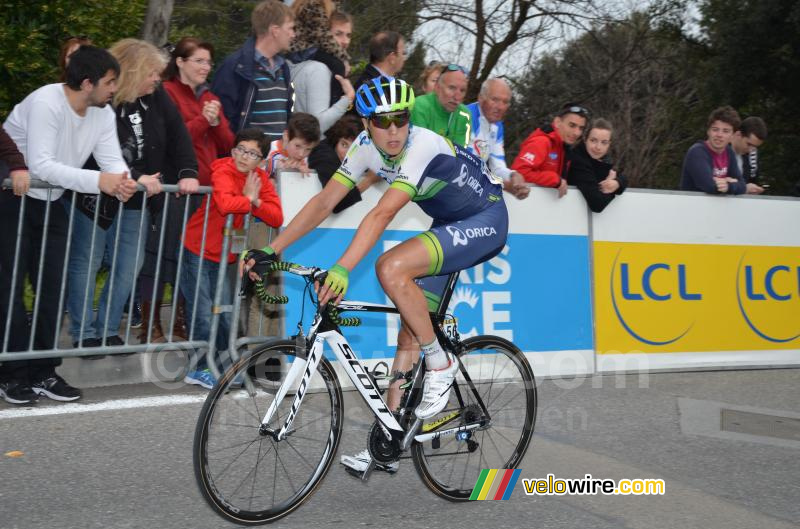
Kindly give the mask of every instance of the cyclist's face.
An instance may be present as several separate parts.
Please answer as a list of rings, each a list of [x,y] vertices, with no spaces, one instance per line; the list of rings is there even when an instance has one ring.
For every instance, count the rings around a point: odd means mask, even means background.
[[[409,124],[407,123],[399,128],[395,124],[391,124],[388,129],[382,129],[373,125],[369,120],[364,120],[368,131],[372,140],[379,149],[390,156],[396,156],[402,152],[406,144],[409,133]]]

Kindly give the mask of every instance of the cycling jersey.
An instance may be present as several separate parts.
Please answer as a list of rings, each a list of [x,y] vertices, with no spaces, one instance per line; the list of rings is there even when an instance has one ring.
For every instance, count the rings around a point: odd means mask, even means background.
[[[353,143],[333,178],[352,190],[365,171],[370,169],[396,189],[406,192],[433,219],[443,221],[463,220],[502,200],[502,181],[493,175],[482,160],[466,150],[454,145],[448,140],[425,128],[410,126],[407,144],[403,152],[393,159],[389,159],[374,145],[366,131],[362,132]]]
[[[367,169],[371,169],[394,188],[406,192],[434,221],[429,230],[417,236],[427,249],[431,259],[427,277],[416,280],[424,291],[431,311],[437,309],[449,273],[468,268],[492,258],[502,250],[506,242],[508,227],[508,215],[502,196],[501,180],[494,176],[481,159],[428,129],[410,126],[408,141],[405,150],[392,160],[379,151],[364,131],[356,138],[333,178],[349,188],[353,187]]]

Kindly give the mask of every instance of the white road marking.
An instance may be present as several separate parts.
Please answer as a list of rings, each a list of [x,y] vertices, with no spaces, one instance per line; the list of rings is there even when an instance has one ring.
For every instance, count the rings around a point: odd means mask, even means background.
[[[5,409],[0,410],[0,420],[9,419],[58,415],[104,411],[133,409],[201,403],[206,399],[207,394],[183,395],[158,396],[112,400],[87,404],[77,403],[68,403],[43,407],[32,407]]]

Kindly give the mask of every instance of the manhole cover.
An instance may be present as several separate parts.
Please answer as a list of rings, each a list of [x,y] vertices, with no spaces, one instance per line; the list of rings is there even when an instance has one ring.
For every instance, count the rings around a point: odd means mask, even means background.
[[[796,418],[786,417],[728,409],[722,408],[721,413],[721,430],[725,431],[797,441],[800,441],[800,419]]]

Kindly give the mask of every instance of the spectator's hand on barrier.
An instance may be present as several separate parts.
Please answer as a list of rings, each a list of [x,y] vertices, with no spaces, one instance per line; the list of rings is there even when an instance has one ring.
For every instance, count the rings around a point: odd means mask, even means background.
[[[342,88],[344,95],[348,98],[351,103],[354,101],[355,95],[355,91],[351,83],[348,79],[337,74],[335,78],[340,84]]]
[[[258,207],[259,197],[262,183],[256,172],[251,170],[248,175],[242,192],[245,197],[247,197],[253,206]]]
[[[599,183],[599,187],[602,193],[607,194],[612,194],[616,192],[620,187],[619,182],[615,179],[610,178],[610,176],[603,180]]]
[[[617,179],[617,173],[614,169],[610,169],[608,174],[606,178],[607,179]]]
[[[124,176],[117,188],[118,190],[116,194],[117,198],[123,202],[125,202],[131,198],[138,190],[137,186],[137,182],[133,179],[128,177],[128,172],[123,173]]]
[[[182,178],[178,183],[179,192],[177,194],[178,196],[183,195],[188,195],[193,194],[197,192],[199,187],[199,180],[196,178]]]
[[[151,175],[144,175],[140,176],[137,182],[142,185],[146,188],[147,196],[150,197],[157,194],[161,192],[162,190],[160,179],[161,173],[156,173]]]
[[[765,189],[765,188],[753,183],[747,183],[746,186],[746,193],[749,194],[760,194],[764,193]]]
[[[336,264],[327,271],[323,285],[315,284],[320,304],[324,305],[333,299],[334,303],[339,303],[342,299],[347,290],[349,281],[349,270],[338,264]]]
[[[220,120],[219,116],[221,109],[221,103],[216,100],[205,101],[202,111],[202,115],[208,120],[210,126],[214,127],[220,124]]]
[[[292,169],[300,173],[304,176],[309,176],[312,172],[309,168],[305,159],[301,160],[286,158],[278,161],[278,167],[282,169]]]
[[[729,188],[729,181],[725,178],[720,178],[714,177],[714,181],[716,185],[718,193],[727,193]]]
[[[520,173],[513,171],[510,176],[509,181],[511,189],[509,190],[517,199],[522,200],[528,197],[530,192],[530,188]]]
[[[30,190],[30,178],[29,171],[25,169],[26,170],[15,170],[10,172],[10,176],[12,181],[13,191],[16,196],[23,196]]]
[[[101,192],[114,196],[122,202],[126,202],[136,191],[136,181],[129,178],[127,171],[122,173],[114,173],[100,172],[98,180],[98,186]]]
[[[562,178],[560,183],[557,189],[558,189],[558,197],[559,199],[566,195],[568,190],[566,180]]]

